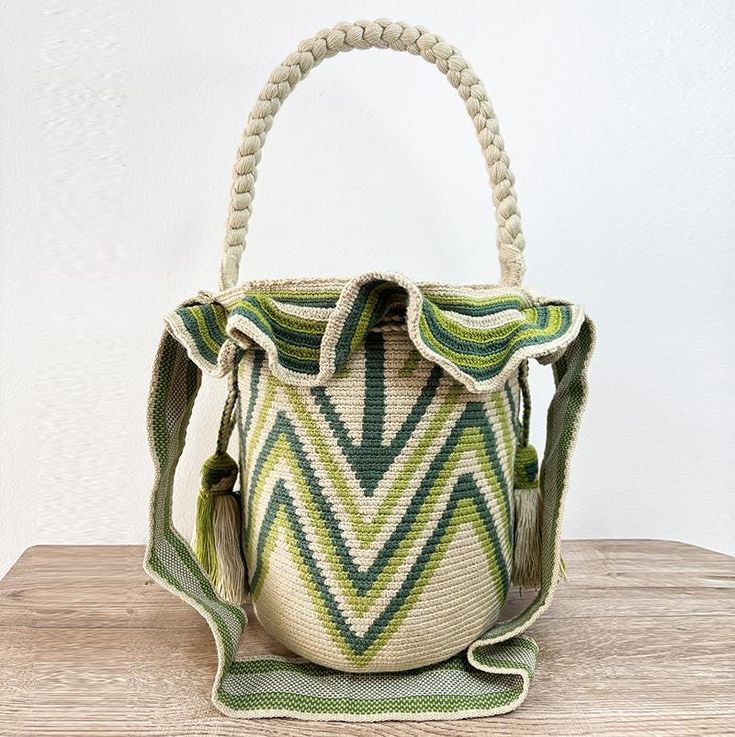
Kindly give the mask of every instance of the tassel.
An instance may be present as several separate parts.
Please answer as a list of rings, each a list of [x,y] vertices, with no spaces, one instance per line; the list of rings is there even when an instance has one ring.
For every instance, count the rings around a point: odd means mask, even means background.
[[[226,600],[237,605],[244,605],[247,594],[247,575],[240,545],[241,529],[241,520],[240,497],[234,493],[215,495],[213,520],[214,528],[214,539],[217,561],[217,574],[215,578],[215,584],[221,596]]]
[[[514,517],[513,582],[521,588],[538,588],[541,584],[541,524],[543,501],[538,478],[538,459],[536,451],[532,445],[528,444],[516,449],[514,493]]]
[[[238,466],[235,460],[225,452],[219,451],[203,463],[201,488],[197,500],[195,534],[192,547],[205,572],[209,575],[221,596],[231,602],[239,605],[243,603],[246,595],[246,574],[240,546],[240,500],[234,489],[238,474]]]
[[[216,571],[216,551],[214,547],[213,524],[214,497],[209,490],[202,486],[197,497],[194,535],[192,541],[192,548],[204,571],[213,579]]]

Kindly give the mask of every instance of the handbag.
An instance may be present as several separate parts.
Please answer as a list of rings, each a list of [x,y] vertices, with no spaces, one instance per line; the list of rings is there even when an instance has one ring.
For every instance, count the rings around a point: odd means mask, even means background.
[[[560,552],[561,515],[580,418],[587,396],[587,369],[594,342],[594,327],[580,305],[536,296],[523,288],[524,242],[509,161],[486,90],[457,49],[422,27],[380,20],[340,24],[305,41],[272,73],[250,115],[237,154],[218,293],[201,292],[167,315],[153,371],[148,410],[148,433],[156,474],[150,509],[150,535],[144,563],[148,575],[199,611],[211,628],[219,658],[211,700],[226,715],[244,718],[267,717],[354,721],[453,719],[507,713],[525,701],[539,649],[524,632],[548,606],[563,570]],[[260,280],[237,284],[261,151],[276,112],[298,81],[320,62],[344,50],[388,48],[421,56],[443,73],[465,102],[487,164],[495,208],[501,277],[498,285],[461,286],[416,282],[393,272],[373,272],[346,279]],[[192,546],[174,529],[171,512],[174,476],[202,373],[228,380],[228,392],[213,455],[204,462]],[[541,465],[529,440],[531,408],[527,363],[533,358],[552,367],[555,383]],[[295,656],[236,656],[247,622],[245,603],[250,602],[262,626]],[[511,586],[537,589],[525,610],[505,620],[500,615]],[[227,451],[234,428],[239,435],[239,463]]]

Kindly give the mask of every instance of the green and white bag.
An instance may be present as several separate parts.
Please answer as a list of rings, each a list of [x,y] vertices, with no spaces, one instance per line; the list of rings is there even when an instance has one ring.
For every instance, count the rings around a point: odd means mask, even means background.
[[[534,296],[522,288],[524,243],[508,159],[485,88],[456,49],[422,27],[378,21],[341,24],[304,42],[272,74],[250,116],[238,151],[219,294],[201,293],[168,315],[153,373],[147,424],[156,473],[145,567],[150,576],[197,609],[211,626],[219,657],[212,698],[219,710],[234,717],[289,717],[354,721],[452,719],[506,713],[524,702],[539,649],[524,632],[547,607],[561,573],[560,522],[572,450],[587,392],[586,373],[595,330],[579,305]],[[324,59],[354,48],[389,48],[419,55],[440,69],[465,102],[486,160],[496,212],[501,278],[499,286],[420,284],[394,273],[375,272],[348,279],[257,281],[236,285],[252,203],[257,164],[275,113],[297,82]],[[171,516],[173,479],[202,372],[229,380],[229,392],[213,455],[204,465],[193,548],[174,529]],[[548,411],[546,447],[541,468],[529,440],[530,404],[526,368],[531,357],[552,366],[557,389]],[[235,657],[248,621],[242,605],[249,599],[262,626],[296,655],[292,657]],[[539,590],[527,609],[507,621],[498,620],[511,584]],[[235,425],[240,435],[240,465],[226,453]]]

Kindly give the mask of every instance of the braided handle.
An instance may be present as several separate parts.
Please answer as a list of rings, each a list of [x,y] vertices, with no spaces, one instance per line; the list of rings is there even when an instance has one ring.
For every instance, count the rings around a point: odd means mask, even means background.
[[[525,243],[521,228],[513,177],[495,114],[483,84],[457,50],[424,27],[382,20],[338,24],[333,28],[320,31],[315,37],[306,40],[273,71],[250,114],[238,151],[234,172],[231,199],[220,277],[220,288],[229,288],[237,283],[240,260],[245,247],[261,150],[276,113],[296,84],[324,59],[351,49],[388,48],[421,56],[440,70],[459,93],[473,122],[486,162],[491,184],[497,224],[497,237],[502,285],[520,286],[525,269],[523,253]]]

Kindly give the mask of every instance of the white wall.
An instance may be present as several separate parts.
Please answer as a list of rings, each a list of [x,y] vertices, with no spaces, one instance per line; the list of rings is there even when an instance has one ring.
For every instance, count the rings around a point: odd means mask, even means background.
[[[733,250],[735,246],[732,40],[735,35],[731,2],[480,2],[333,0],[318,3],[194,2],[15,2],[2,10],[0,168],[0,325],[3,374],[0,383],[0,573],[34,543],[142,543],[146,536],[146,503],[152,475],[143,424],[147,382],[163,313],[200,288],[214,288],[234,149],[247,111],[270,70],[301,38],[337,20],[388,15],[425,24],[461,47],[489,87],[514,166],[527,237],[530,287],[581,301],[599,324],[599,344],[592,372],[592,395],[576,460],[564,531],[568,537],[662,537],[735,553],[733,506]],[[494,232],[483,164],[461,103],[439,72],[412,56],[373,51],[339,56],[320,67],[285,104],[265,150],[245,270],[251,276],[352,275],[378,266],[421,279],[495,280]],[[221,387],[207,385],[182,470],[178,517],[190,526],[198,465],[212,443]],[[537,408],[550,397],[549,371],[535,370]]]

